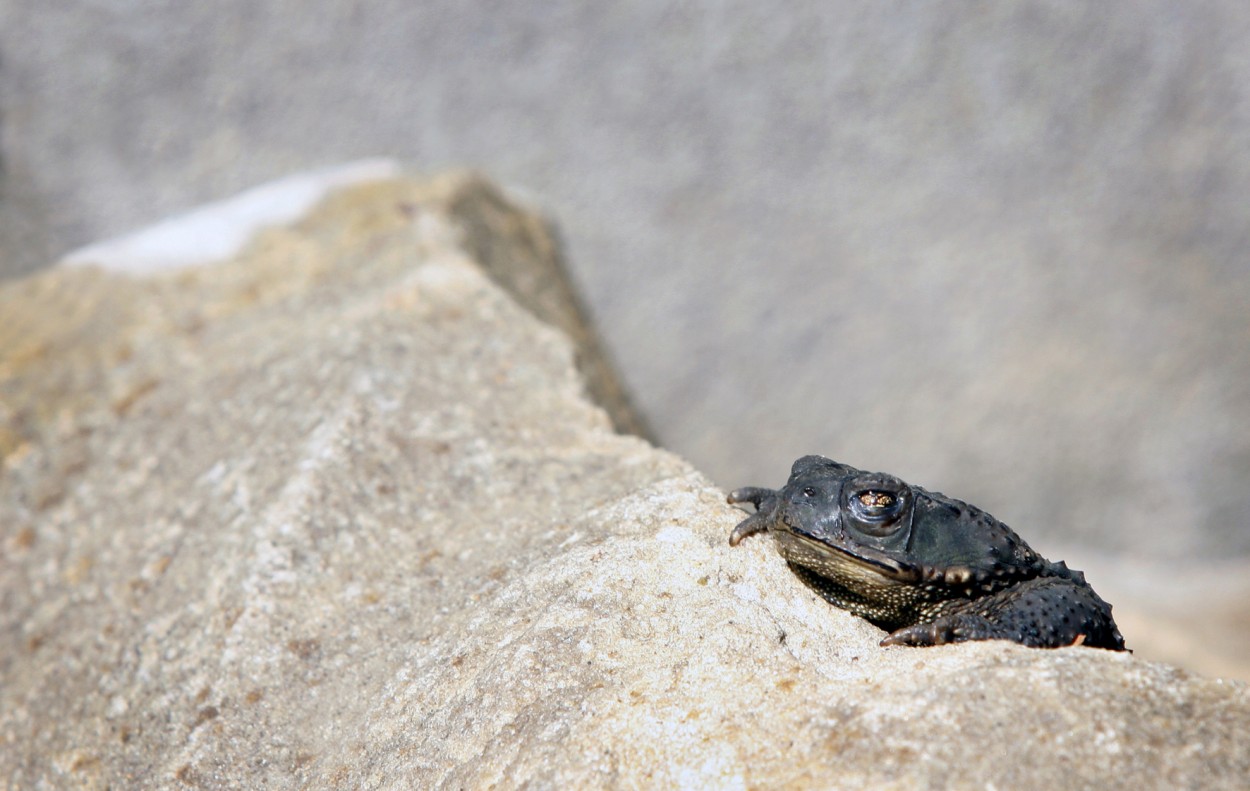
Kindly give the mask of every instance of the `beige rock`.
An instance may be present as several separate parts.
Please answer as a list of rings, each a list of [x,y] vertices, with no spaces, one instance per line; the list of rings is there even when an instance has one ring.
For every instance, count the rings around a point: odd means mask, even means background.
[[[607,415],[587,400],[568,339],[523,309],[476,264],[517,244],[497,229],[528,221],[487,189],[458,180],[427,185],[393,181],[343,192],[298,226],[266,232],[237,261],[138,280],[86,270],[56,270],[0,290],[0,384],[7,435],[0,503],[4,573],[0,578],[0,775],[11,787],[246,788],[710,787],[1241,788],[1250,780],[1250,689],[1121,654],[1083,648],[1041,652],[998,642],[930,649],[879,649],[879,630],[820,601],[791,575],[765,536],[731,550],[725,539],[741,514],[681,459],[613,431]],[[460,220],[476,211],[499,221],[475,231]]]

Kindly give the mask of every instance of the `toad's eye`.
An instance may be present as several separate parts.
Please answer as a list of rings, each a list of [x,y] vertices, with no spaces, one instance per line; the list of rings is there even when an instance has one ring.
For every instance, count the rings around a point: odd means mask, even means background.
[[[804,496],[810,498],[816,496],[816,490],[812,487],[805,487],[802,492]]]

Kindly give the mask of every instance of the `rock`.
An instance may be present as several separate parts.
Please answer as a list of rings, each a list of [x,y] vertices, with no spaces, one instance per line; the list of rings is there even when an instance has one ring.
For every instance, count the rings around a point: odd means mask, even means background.
[[[525,257],[504,229],[529,222],[479,181],[390,182],[344,190],[295,227],[268,230],[231,262],[140,278],[63,266],[0,290],[0,385],[9,429],[0,494],[4,573],[0,578],[0,775],[13,787],[735,787],[757,786],[1242,787],[1250,776],[1250,690],[1240,683],[1200,677],[1126,655],[1080,647],[1046,652],[996,642],[931,649],[879,649],[879,630],[822,602],[795,579],[764,537],[731,550],[725,539],[740,515],[706,479],[679,458],[614,430],[606,413],[587,400],[569,339],[522,308],[474,258]],[[464,216],[494,217],[474,231]]]

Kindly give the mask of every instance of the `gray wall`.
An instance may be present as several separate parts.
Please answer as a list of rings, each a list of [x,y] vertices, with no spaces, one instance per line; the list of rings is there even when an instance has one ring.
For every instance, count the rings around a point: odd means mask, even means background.
[[[374,154],[399,156],[424,171],[469,165],[527,193],[560,221],[576,276],[629,382],[665,445],[684,454],[724,486],[781,483],[792,458],[811,451],[892,473],[980,504],[1032,537],[1153,555],[1250,553],[1250,5],[1243,2],[746,3],[501,3],[287,0],[44,3],[0,0],[0,275],[28,272],[68,249],[298,169]]]

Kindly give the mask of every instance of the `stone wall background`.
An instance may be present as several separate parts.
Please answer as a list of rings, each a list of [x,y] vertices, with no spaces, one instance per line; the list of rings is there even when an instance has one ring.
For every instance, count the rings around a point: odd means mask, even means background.
[[[399,157],[425,172],[470,165],[522,190],[560,221],[573,274],[657,437],[724,486],[780,483],[793,457],[816,451],[972,500],[1018,528],[1045,554],[1066,543],[1155,558],[1250,555],[1250,271],[1245,260],[1250,212],[1250,7],[1236,2],[1077,4],[1058,2],[942,3],[890,8],[874,3],[633,3],[610,8],[571,2],[480,3],[304,0],[46,4],[0,1],[0,274],[15,277],[71,249],[293,171],[376,154]]]

